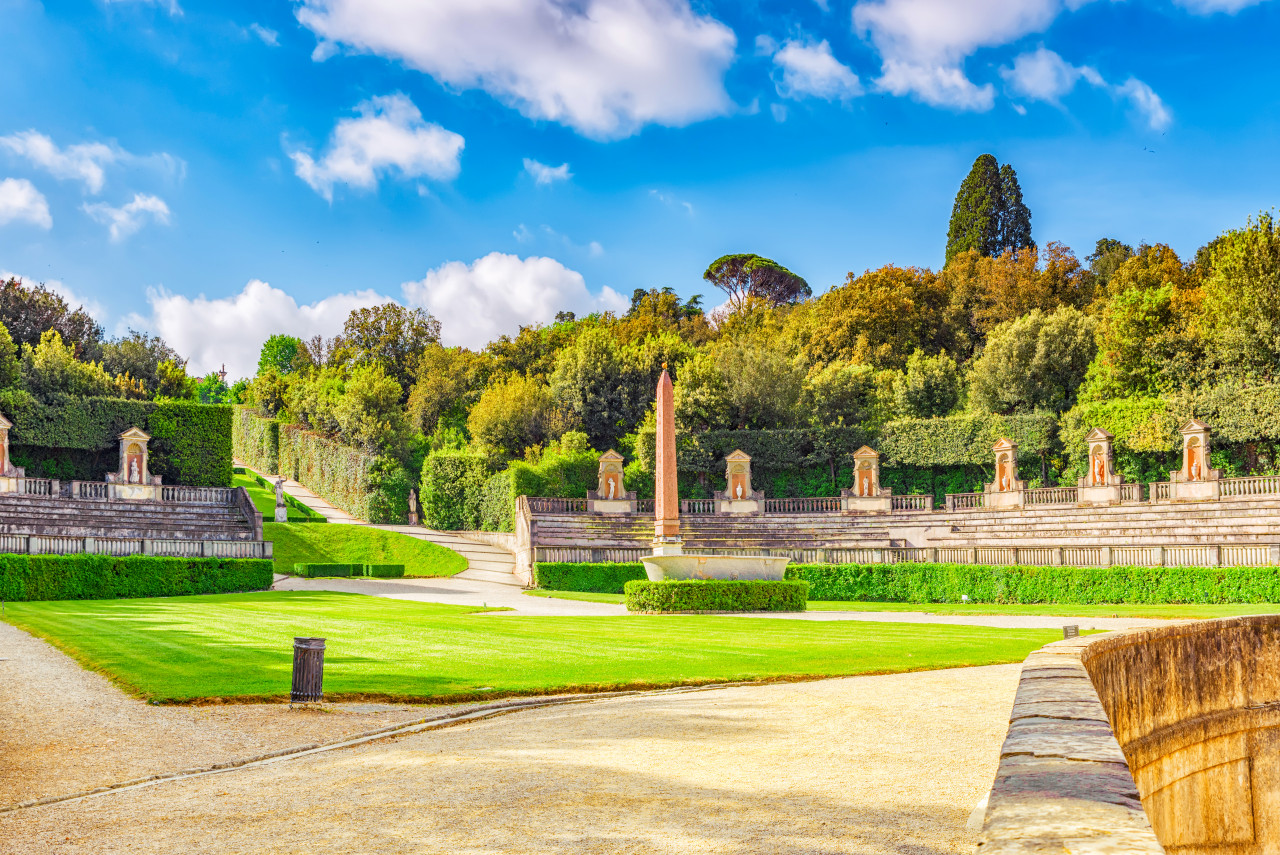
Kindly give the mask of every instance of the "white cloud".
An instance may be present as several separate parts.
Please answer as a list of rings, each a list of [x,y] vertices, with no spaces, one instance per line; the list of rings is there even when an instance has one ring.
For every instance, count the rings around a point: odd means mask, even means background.
[[[1128,80],[1113,89],[1115,94],[1127,99],[1153,130],[1164,130],[1172,123],[1172,113],[1149,85],[1131,76]]]
[[[105,203],[84,204],[81,209],[95,220],[109,226],[110,239],[117,242],[138,231],[147,219],[164,224],[169,222],[170,211],[165,202],[156,196],[138,193],[130,202],[120,207],[113,207]]]
[[[47,200],[30,181],[23,179],[7,178],[0,181],[0,226],[16,221],[29,222],[46,229],[52,228],[52,220]]]
[[[1104,90],[1116,98],[1126,99],[1153,130],[1164,130],[1172,123],[1172,113],[1149,85],[1133,77],[1118,85],[1109,84],[1097,70],[1089,66],[1075,66],[1056,53],[1041,46],[1037,51],[1019,54],[1011,68],[1002,68],[1000,73],[1013,92],[1029,99],[1058,104],[1061,98],[1072,90],[1081,78],[1093,86]]]
[[[688,215],[692,216],[694,213],[694,207],[690,202],[679,199],[669,194],[660,191],[656,189],[650,189],[650,196],[665,205],[672,207],[682,207]]]
[[[180,182],[185,176],[186,162],[164,152],[146,156],[133,155],[115,143],[91,142],[59,147],[48,136],[31,130],[0,137],[0,148],[25,159],[34,166],[61,180],[76,180],[82,182],[86,191],[95,194],[102,190],[105,182],[105,167],[117,164],[146,166]]]
[[[313,303],[301,305],[289,294],[257,279],[249,281],[240,293],[228,297],[211,299],[201,295],[193,298],[159,289],[149,289],[147,296],[150,306],[149,315],[134,314],[125,319],[125,325],[157,333],[189,360],[188,373],[201,376],[226,364],[230,377],[248,377],[254,374],[261,345],[271,334],[284,333],[306,339],[318,334],[328,337],[338,334],[350,311],[394,301],[371,290],[333,295]]]
[[[402,287],[407,302],[425,308],[442,322],[442,342],[448,345],[461,345],[478,348],[502,334],[515,334],[520,326],[553,321],[557,312],[571,310],[580,315],[603,310],[625,311],[629,302],[607,286],[598,295],[589,292],[581,275],[551,258],[518,256],[493,252],[468,265],[462,262],[449,262],[429,272],[422,280],[405,283]]]
[[[278,32],[255,22],[249,25],[249,31],[258,38],[265,44],[272,47],[276,47],[279,45]]]
[[[782,78],[775,85],[780,96],[797,99],[812,96],[829,100],[844,100],[863,94],[863,88],[857,76],[851,69],[834,58],[829,44],[826,40],[816,43],[790,40],[774,56],[774,64],[782,73]]]
[[[771,113],[775,121],[781,123],[786,121],[788,113],[786,105],[779,103],[770,104]]]
[[[480,88],[532,118],[559,122],[593,138],[624,138],[650,122],[675,127],[731,111],[731,102],[723,84],[724,73],[733,60],[736,42],[733,30],[711,17],[695,13],[686,0],[327,0],[303,0],[296,18],[321,39],[313,58],[324,59],[340,47],[399,60],[455,89]]]
[[[436,124],[426,122],[417,108],[407,96],[398,94],[371,98],[357,106],[358,117],[341,119],[332,132],[326,152],[318,162],[308,153],[301,151],[290,152],[296,174],[327,200],[332,201],[334,185],[340,183],[363,189],[374,188],[380,175],[396,170],[404,178],[428,177],[439,180],[453,179],[460,170],[460,154],[464,146],[463,137]]]
[[[930,105],[981,111],[990,109],[995,97],[991,84],[977,85],[966,76],[962,62],[980,48],[1006,44],[1026,35],[1044,30],[1065,9],[1079,8],[1090,0],[860,0],[853,8],[854,31],[869,37],[880,53],[883,61],[882,75],[876,83],[882,89],[897,95],[909,94]]]
[[[552,167],[530,158],[523,158],[524,169],[534,178],[537,185],[547,185],[559,181],[569,180],[572,176],[568,163],[564,163],[557,167]]]

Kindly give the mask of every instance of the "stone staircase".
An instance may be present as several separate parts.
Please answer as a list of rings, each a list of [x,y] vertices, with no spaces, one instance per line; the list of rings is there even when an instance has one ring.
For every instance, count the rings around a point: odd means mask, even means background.
[[[882,516],[839,512],[823,514],[778,514],[743,516],[719,515],[686,515],[681,517],[681,531],[686,549],[748,549],[814,547],[834,549],[891,546],[890,529]],[[602,549],[629,549],[649,546],[653,540],[654,522],[650,515],[557,514],[538,514],[533,517],[533,544],[538,547],[556,547]]]
[[[462,555],[468,561],[468,568],[453,578],[477,581],[522,588],[524,584],[514,575],[516,557],[506,549],[464,537],[454,532],[439,531],[417,526],[391,525],[381,525],[377,528],[397,532],[446,547]]]
[[[231,505],[196,504],[96,499],[92,500],[0,493],[0,534],[161,540],[255,541],[255,528],[239,506]]]

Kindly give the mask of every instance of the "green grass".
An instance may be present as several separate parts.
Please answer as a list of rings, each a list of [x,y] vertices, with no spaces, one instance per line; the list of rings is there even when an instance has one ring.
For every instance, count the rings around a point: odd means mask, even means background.
[[[233,475],[233,487],[245,487],[256,508],[262,513],[265,521],[274,521],[275,507],[275,497],[274,488],[265,486],[263,482],[251,473],[238,472]],[[324,517],[306,507],[290,497],[286,495],[287,518],[289,522],[325,522]]]
[[[438,577],[451,576],[467,568],[465,557],[445,547],[399,533],[358,525],[338,524],[316,525],[308,523],[265,523],[263,537],[272,541],[276,572],[293,574],[295,563],[405,564],[407,577]]]
[[[5,620],[44,638],[133,693],[157,702],[213,698],[279,698],[288,694],[293,636],[326,637],[325,690],[330,699],[374,697],[402,700],[445,700],[570,691],[895,672],[1015,662],[1062,634],[1057,630],[1016,630],[917,624],[823,623],[724,616],[510,617],[476,614],[476,609],[327,592],[269,592],[248,594],[125,600],[10,603]]]
[[[1204,619],[1280,612],[1279,604],[1129,604],[1107,605],[1019,604],[961,604],[831,601],[809,601],[806,608],[810,611],[914,612],[942,615],[1042,615],[1077,617],[1136,617],[1162,619]],[[591,602],[623,604],[626,596],[618,594],[534,590],[524,592],[531,596]]]

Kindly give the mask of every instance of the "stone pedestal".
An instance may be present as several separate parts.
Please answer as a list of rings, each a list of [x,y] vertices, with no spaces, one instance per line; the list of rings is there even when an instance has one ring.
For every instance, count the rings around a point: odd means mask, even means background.
[[[751,482],[751,457],[740,450],[736,450],[726,457],[726,489],[714,495],[716,513],[741,514],[755,514],[762,513],[764,509],[764,492],[753,490]]]
[[[683,541],[678,539],[674,540],[655,540],[652,544],[652,555],[657,556],[683,556]]]
[[[864,445],[854,455],[854,485],[852,489],[841,489],[842,510],[860,512],[886,512],[892,510],[892,491],[881,487],[879,481],[879,453]]]
[[[989,508],[1020,507],[1024,504],[1023,492],[1026,488],[1026,481],[1018,479],[1017,458],[1017,443],[1003,437],[992,447],[995,458],[995,481],[984,486],[984,505]]]
[[[623,478],[623,456],[614,450],[608,450],[599,458],[598,483],[597,489],[587,493],[588,511],[594,513],[617,514],[633,513],[635,509],[635,492],[624,491]]]

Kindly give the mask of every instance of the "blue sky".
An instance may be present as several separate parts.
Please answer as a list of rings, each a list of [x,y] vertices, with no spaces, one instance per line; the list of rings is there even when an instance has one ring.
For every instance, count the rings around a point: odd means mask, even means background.
[[[161,333],[202,372],[225,362],[233,374],[249,373],[261,340],[274,331],[332,335],[352,307],[390,299],[428,308],[443,321],[445,342],[475,345],[558,312],[618,308],[635,287],[668,286],[718,302],[699,278],[707,263],[725,252],[750,251],[773,257],[824,291],[853,271],[885,264],[939,266],[951,202],[974,157],[988,151],[1018,169],[1038,243],[1060,240],[1084,256],[1099,237],[1168,242],[1184,255],[1278,200],[1280,2],[1273,0],[826,0],[745,0],[309,0],[287,3],[0,0],[8,53],[0,86],[0,270],[55,286],[99,315],[113,334],[131,325]]]

